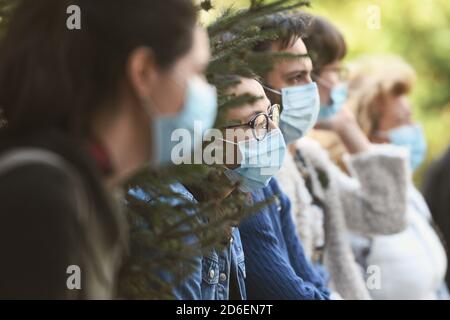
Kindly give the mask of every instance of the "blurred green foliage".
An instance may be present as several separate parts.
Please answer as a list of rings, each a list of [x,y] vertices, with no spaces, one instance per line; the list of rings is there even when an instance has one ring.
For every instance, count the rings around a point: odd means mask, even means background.
[[[417,171],[416,182],[420,183],[422,175],[431,161],[442,153],[450,143],[450,0],[444,0],[342,0],[311,0],[311,7],[305,11],[330,19],[343,33],[348,43],[349,53],[345,60],[349,61],[364,54],[379,53],[391,53],[400,55],[416,69],[418,80],[411,96],[414,107],[415,118],[424,125],[429,147],[426,163]],[[237,7],[246,5],[249,0],[217,0],[213,2],[215,8],[204,21],[211,20],[220,8],[233,4]]]
[[[398,0],[394,1],[378,0],[348,0],[344,1],[324,0],[314,0],[310,12],[321,15],[328,18],[333,22],[343,31],[349,46],[348,61],[363,54],[378,53],[393,53],[401,56],[414,67],[418,76],[417,82],[411,96],[414,107],[415,118],[424,125],[429,146],[427,159],[423,166],[417,171],[415,181],[420,184],[423,173],[433,159],[439,156],[450,143],[450,0]],[[379,15],[379,25],[376,20]]]

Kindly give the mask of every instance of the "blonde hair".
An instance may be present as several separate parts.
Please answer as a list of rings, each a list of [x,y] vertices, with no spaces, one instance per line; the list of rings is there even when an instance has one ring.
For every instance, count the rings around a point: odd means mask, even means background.
[[[373,134],[376,129],[380,116],[377,99],[393,95],[395,96],[407,93],[411,90],[416,78],[415,72],[411,66],[400,57],[392,55],[373,55],[360,58],[349,65],[349,79],[348,83],[349,89],[349,96],[352,101],[352,108],[357,120],[363,131],[368,137]]]
[[[411,90],[416,78],[415,72],[411,66],[400,57],[393,55],[387,55],[375,54],[377,55],[364,56],[350,63],[349,68],[348,90],[349,98],[348,103],[350,108],[354,112],[357,122],[367,137],[370,137],[377,129],[380,113],[377,103],[378,99],[386,97],[390,95],[398,95],[407,93]],[[345,147],[336,134],[332,132],[323,132],[321,129],[311,133],[311,137],[317,140],[329,153],[333,161],[340,165],[341,168],[346,169],[342,161],[342,156],[346,151]]]

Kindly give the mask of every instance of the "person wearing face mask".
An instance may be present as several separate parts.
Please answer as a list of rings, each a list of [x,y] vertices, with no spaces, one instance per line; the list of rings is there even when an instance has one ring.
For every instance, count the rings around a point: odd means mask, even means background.
[[[304,244],[306,255],[316,264],[323,265],[330,274],[330,286],[338,296],[347,299],[370,299],[364,280],[355,261],[350,242],[347,238],[348,229],[373,234],[390,234],[404,230],[406,223],[406,155],[400,150],[389,152],[383,148],[373,147],[358,125],[345,101],[342,87],[337,88],[332,96],[324,97],[324,84],[331,88],[331,81],[321,73],[312,75],[312,69],[321,69],[318,58],[325,56],[331,62],[340,61],[345,53],[343,39],[334,34],[329,40],[333,42],[332,50],[327,51],[327,41],[321,37],[322,21],[301,12],[287,15],[275,16],[269,20],[268,28],[278,27],[285,31],[281,34],[294,34],[298,40],[292,45],[280,38],[276,41],[259,43],[255,48],[256,51],[272,51],[297,55],[299,59],[287,59],[276,62],[271,72],[263,75],[267,94],[272,101],[282,105],[282,113],[286,112],[281,121],[292,129],[282,131],[289,144],[285,162],[277,177],[283,189],[291,200],[293,216],[298,234]],[[350,176],[337,167],[330,159],[326,151],[316,142],[304,136],[313,127],[331,130],[339,134],[351,154],[347,160]],[[295,114],[310,109],[310,116],[299,121]],[[288,92],[303,92],[291,100]],[[318,50],[311,44],[316,42],[323,47]],[[305,119],[317,120],[317,124],[309,124]],[[280,129],[286,127],[280,124]]]
[[[447,257],[449,254],[449,250],[448,243],[450,243],[450,216],[448,213],[450,210],[450,146],[444,153],[431,163],[430,167],[426,171],[423,178],[422,191],[434,219],[437,225],[440,229],[442,233],[444,246],[447,251]],[[447,287],[450,287],[450,272],[447,271],[446,278]]]
[[[216,148],[221,149],[224,155],[223,166],[223,175],[230,180],[230,188],[222,197],[226,197],[233,192],[240,192],[249,193],[254,190],[264,188],[280,166],[285,153],[285,145],[283,137],[279,129],[271,127],[268,133],[268,118],[280,113],[278,109],[261,108],[261,103],[256,106],[241,105],[234,108],[225,115],[228,120],[236,122],[242,122],[246,113],[252,113],[246,124],[235,124],[222,127],[223,134],[216,144]],[[214,248],[210,252],[198,255],[189,261],[179,261],[179,268],[184,268],[188,263],[193,268],[193,272],[171,291],[177,300],[211,300],[246,299],[246,287],[245,283],[246,269],[243,249],[239,229],[233,225],[228,232],[225,240],[226,244],[225,248]],[[171,186],[172,190],[188,202],[202,202],[210,195],[198,186],[176,183]],[[249,79],[244,79],[234,76],[233,79],[240,83],[225,93],[231,95],[252,94],[256,96],[261,93],[254,90],[256,81]],[[129,191],[129,195],[148,202],[152,198],[150,192],[142,189],[134,189]],[[173,276],[162,269],[157,275],[165,282],[173,282]],[[167,199],[174,205],[180,205],[180,199]],[[186,243],[195,243],[195,236],[185,239]],[[242,137],[234,132],[243,133]],[[188,211],[189,215],[197,213]],[[263,104],[269,102],[264,99]],[[237,161],[238,155],[241,161]]]
[[[261,98],[254,103],[238,108],[233,108],[228,114],[228,120],[240,123],[224,127],[226,131],[233,134],[225,142],[232,155],[236,154],[240,155],[239,164],[228,166],[225,174],[232,182],[236,182],[240,191],[249,193],[249,205],[255,205],[269,201],[268,205],[263,206],[258,212],[243,220],[239,226],[245,258],[247,297],[251,299],[324,300],[329,298],[329,293],[323,273],[310,263],[304,253],[303,248],[296,234],[290,211],[290,204],[289,200],[280,188],[274,177],[282,166],[286,153],[286,145],[282,134],[278,126],[281,117],[279,105],[272,105],[265,95],[264,90],[260,83],[251,79],[242,79],[242,83],[232,90],[233,94],[240,95],[248,94]]]
[[[173,284],[172,295],[176,300],[242,300],[246,299],[244,254],[239,231],[236,226],[232,226],[224,236],[224,247],[215,247],[206,253],[200,252],[201,248],[197,248],[199,252],[192,257],[183,261],[175,261],[178,270],[193,270],[184,276],[181,282],[176,280],[177,275],[170,273],[166,270],[152,270],[163,283]],[[202,202],[209,199],[205,199],[207,192],[193,185],[186,185],[178,182],[170,185],[170,189],[180,197],[160,199],[174,207],[189,203]],[[202,100],[201,92],[190,102],[188,94],[188,103],[192,103],[194,112],[183,117],[183,111],[178,119],[185,119],[183,122],[184,128],[194,129],[194,121],[205,120],[209,123],[214,120],[212,111],[207,113],[209,88],[205,93],[205,99]],[[210,49],[206,33],[201,30],[194,38],[194,44],[197,44],[197,54],[202,57],[204,64],[208,62]],[[154,197],[151,190],[146,190],[142,188],[135,188],[128,191],[128,196],[147,202],[151,201]],[[187,246],[197,246],[199,240],[194,234],[182,239]],[[178,129],[179,120],[175,121],[167,119],[166,126],[172,130]],[[189,216],[195,216],[203,223],[207,223],[195,210],[190,210],[185,213]],[[174,144],[164,147],[165,153],[170,159],[171,150]],[[148,256],[152,259],[159,252],[149,252]],[[183,224],[179,229],[185,231],[190,227]],[[228,194],[223,196],[225,199],[234,189],[230,187]],[[172,131],[164,129],[169,137]],[[134,250],[134,243],[131,243],[131,250]],[[191,134],[195,133],[190,129]]]
[[[415,73],[411,67],[399,57],[387,55],[375,55],[360,58],[352,63],[349,82],[349,92],[355,100],[354,111],[359,124],[370,140],[376,144],[394,145],[405,149],[409,155],[410,175],[408,181],[407,216],[407,227],[404,231],[388,236],[363,234],[353,236],[355,254],[361,266],[376,264],[381,270],[381,288],[369,291],[374,299],[448,299],[449,295],[444,281],[447,267],[447,257],[438,233],[435,228],[430,211],[422,196],[413,184],[411,174],[420,164],[425,157],[426,149],[425,137],[421,128],[413,119],[412,109],[408,97],[414,83]]]
[[[177,279],[178,274],[170,273],[166,270],[151,270],[163,283],[172,285],[171,296],[177,300],[246,300],[246,294],[245,280],[246,272],[244,256],[239,229],[235,226],[230,226],[228,232],[224,234],[222,244],[205,252],[201,252],[197,235],[190,235],[183,238],[184,244],[188,247],[193,247],[198,252],[182,261],[173,261],[176,266],[176,272],[181,271],[181,281]],[[179,197],[162,199],[173,207],[206,201],[206,192],[193,186],[174,183],[169,187]],[[142,188],[129,190],[129,196],[148,202],[153,200],[151,192]],[[193,210],[189,210],[185,214],[198,217],[201,223],[208,223]],[[158,252],[149,252],[150,259],[158,254]],[[186,225],[182,225],[179,230],[184,231],[188,230]],[[187,274],[182,274],[186,270],[192,270]],[[227,195],[233,191],[232,187]]]
[[[187,127],[201,95],[206,100],[204,126],[211,125],[214,120],[209,115],[214,113],[213,92],[197,79],[207,62],[197,55],[193,41],[196,31],[196,10],[190,0],[143,1],[118,1],[113,5],[107,0],[77,0],[82,12],[81,30],[68,30],[65,26],[69,1],[51,0],[34,1],[24,0],[16,7],[9,20],[7,31],[1,42],[0,59],[0,105],[6,122],[0,131],[0,201],[2,205],[0,216],[0,247],[4,259],[0,266],[0,297],[10,299],[107,299],[115,297],[116,278],[127,243],[127,225],[123,215],[116,211],[115,195],[120,192],[120,184],[139,168],[149,164],[157,166],[170,161],[161,146],[167,138],[162,133],[169,124]],[[73,270],[81,270],[80,289],[70,290],[68,278]]]
[[[226,124],[222,127],[223,137],[219,139],[216,146],[223,151],[223,176],[229,179],[231,188],[221,197],[226,197],[233,192],[242,192],[248,194],[248,205],[252,206],[271,199],[275,194],[279,199],[277,203],[262,209],[253,216],[245,219],[239,227],[234,226],[230,228],[225,249],[216,248],[205,254],[196,256],[190,263],[194,270],[173,292],[176,299],[203,300],[254,299],[260,297],[294,299],[323,299],[329,296],[321,277],[308,262],[296,237],[289,211],[289,200],[282,194],[273,177],[281,166],[286,152],[286,145],[282,134],[277,125],[280,115],[280,107],[269,103],[260,84],[252,79],[234,77],[239,84],[229,89],[227,94],[238,96],[247,94],[257,97],[264,97],[255,102],[234,107],[226,113]],[[187,201],[202,201],[208,193],[197,187],[176,184],[171,187]],[[131,195],[148,201],[150,194],[141,189],[131,191]],[[162,271],[159,276],[165,281],[171,281],[171,276]],[[261,244],[268,249],[263,251],[259,250]],[[266,284],[262,290],[257,289],[261,284]],[[283,209],[280,216],[279,207],[282,203]],[[196,239],[185,239],[192,242]]]

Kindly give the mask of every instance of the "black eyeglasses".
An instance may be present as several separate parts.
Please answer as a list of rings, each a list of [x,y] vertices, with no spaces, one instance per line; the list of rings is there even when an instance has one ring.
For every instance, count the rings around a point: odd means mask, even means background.
[[[275,104],[267,107],[267,113],[260,112],[254,115],[251,120],[246,123],[225,126],[223,129],[228,129],[248,126],[252,129],[252,133],[255,139],[260,140],[264,139],[264,138],[268,132],[269,128],[269,119],[275,123],[278,127],[280,119],[281,109],[279,104]]]
[[[282,107],[278,104],[274,104],[270,106],[269,105],[268,111],[269,112],[267,112],[270,119],[278,126],[279,126],[280,118],[282,110]]]

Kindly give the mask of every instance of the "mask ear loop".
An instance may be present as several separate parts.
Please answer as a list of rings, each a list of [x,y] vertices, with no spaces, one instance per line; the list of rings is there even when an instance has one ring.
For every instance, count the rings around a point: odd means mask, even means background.
[[[257,80],[258,83],[265,89],[273,93],[277,94],[281,96],[282,94],[282,92],[271,88],[268,86],[264,84],[260,81]]]
[[[277,94],[281,96],[283,94],[280,91],[273,89],[261,83],[262,87],[267,90],[273,93]]]
[[[217,138],[217,139],[226,143],[230,143],[230,144],[238,146],[239,144],[233,141],[232,141],[225,139],[221,138]],[[229,170],[229,169],[225,164],[221,164],[221,167],[225,170]]]
[[[238,143],[235,143],[237,142],[231,141],[226,139],[218,138],[218,140],[228,143],[235,145],[238,145]]]
[[[158,106],[154,101],[152,97],[148,97],[145,99],[141,99],[141,104],[144,108],[146,113],[147,113],[150,118],[157,117],[161,117],[161,111]],[[184,86],[178,81],[174,78],[170,76],[169,80],[172,84],[173,83],[181,89],[185,89],[187,93],[189,83],[189,79],[185,78],[186,82],[186,85]],[[176,76],[180,73],[174,71],[174,75]],[[148,110],[151,109],[153,110]]]

